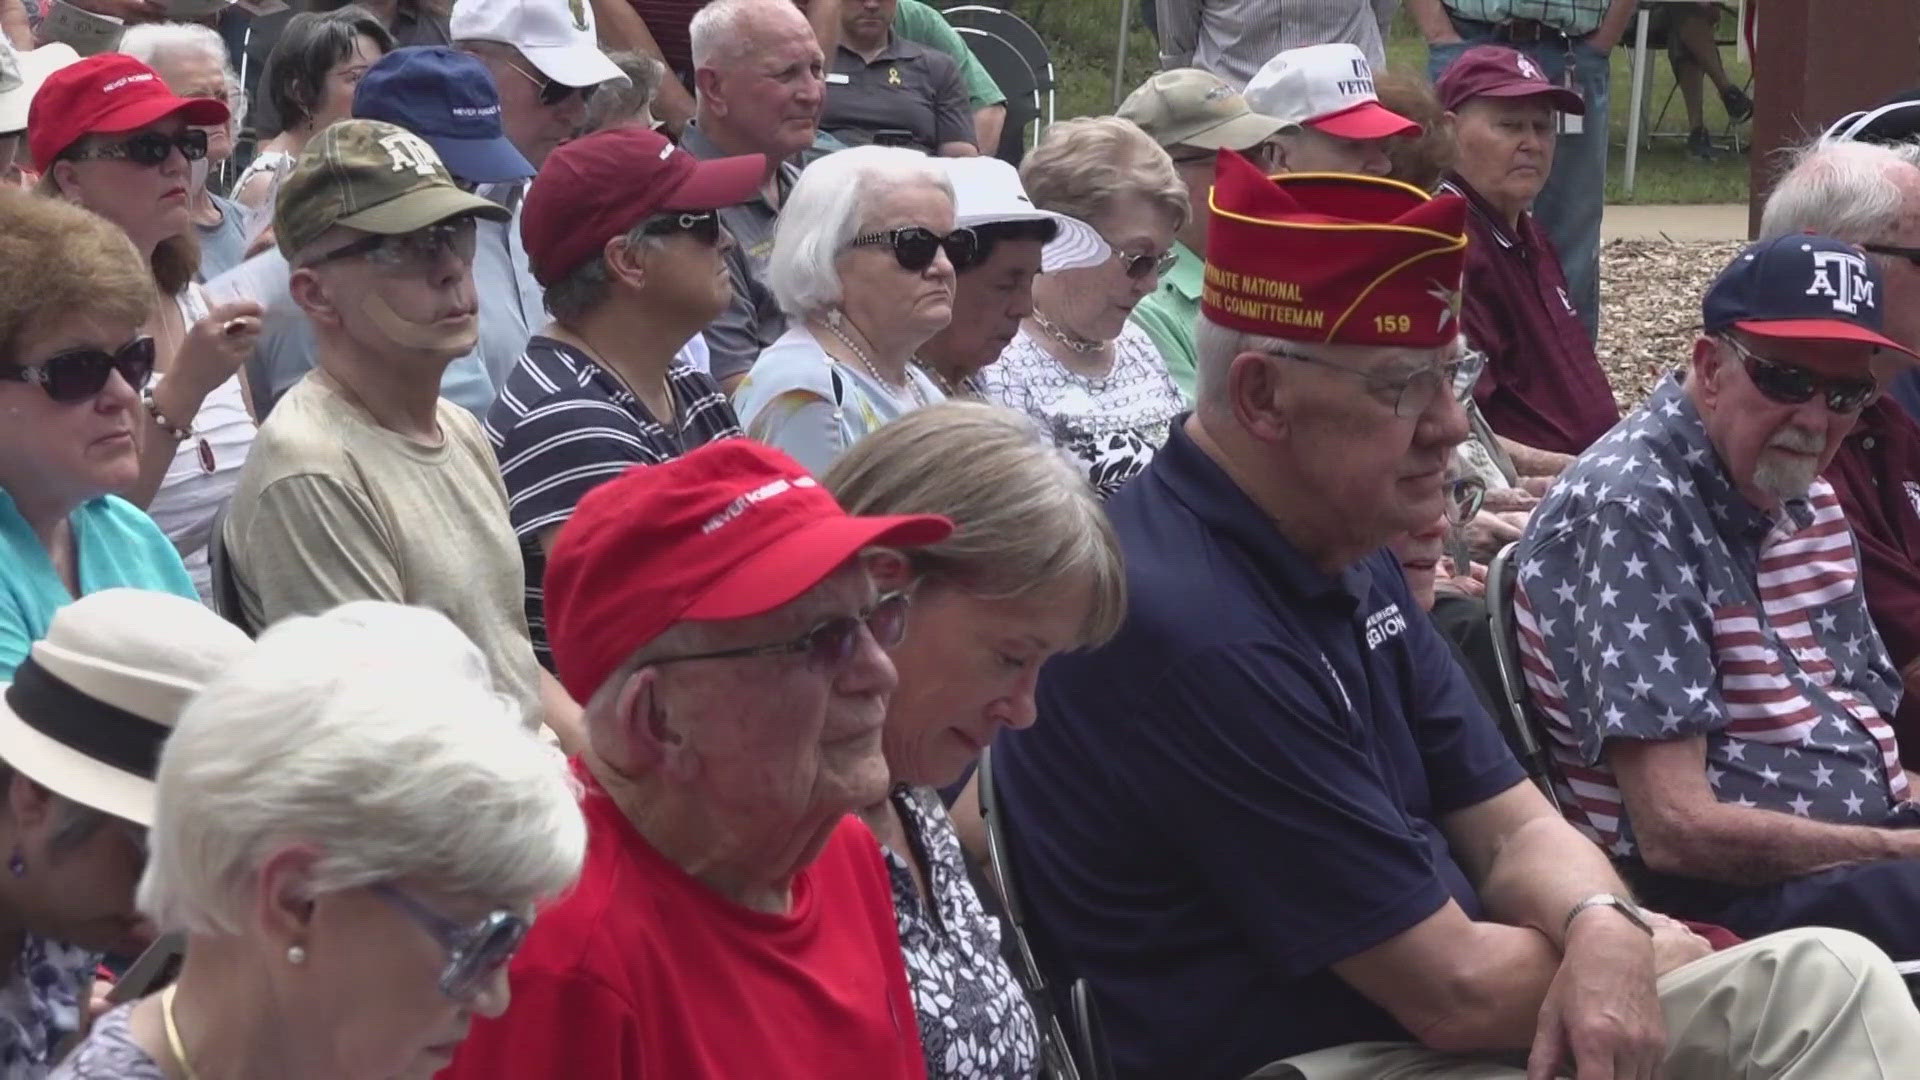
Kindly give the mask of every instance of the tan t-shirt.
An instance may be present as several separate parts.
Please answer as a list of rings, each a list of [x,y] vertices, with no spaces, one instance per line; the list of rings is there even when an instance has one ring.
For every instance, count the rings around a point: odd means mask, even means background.
[[[525,620],[523,567],[493,453],[473,415],[443,399],[437,405],[443,444],[432,448],[385,429],[314,371],[289,388],[261,427],[233,497],[224,533],[244,614],[251,625],[262,628],[290,615],[319,613],[348,601],[370,599],[420,606],[441,612],[472,639],[488,659],[498,689],[520,702],[530,728],[541,722],[539,673]]]

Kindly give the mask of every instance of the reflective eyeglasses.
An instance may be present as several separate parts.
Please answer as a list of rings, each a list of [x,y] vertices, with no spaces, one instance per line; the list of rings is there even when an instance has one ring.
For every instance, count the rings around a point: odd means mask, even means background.
[[[397,235],[368,235],[311,260],[307,265],[314,266],[355,257],[365,257],[370,263],[390,270],[426,273],[439,265],[444,254],[450,252],[463,262],[472,263],[477,247],[477,219],[469,215],[436,223],[415,231]]]
[[[1440,394],[1451,394],[1459,371],[1466,361],[1466,357],[1453,357],[1437,365],[1423,368],[1402,378],[1391,378],[1331,361],[1296,353],[1276,353],[1279,358],[1310,364],[1363,379],[1379,395],[1392,394],[1396,418],[1411,418],[1421,416]]]
[[[1462,477],[1447,481],[1445,487],[1446,505],[1445,516],[1448,524],[1455,527],[1464,526],[1475,518],[1484,504],[1486,489],[1485,481],[1477,477]]]
[[[187,162],[203,160],[208,154],[208,133],[203,129],[188,129],[177,133],[148,132],[134,135],[120,141],[78,150],[66,155],[70,160],[124,160],[139,166],[156,167],[164,163],[174,150],[178,150]]]
[[[1151,274],[1164,274],[1170,270],[1178,260],[1177,254],[1171,250],[1158,254],[1130,255],[1115,249],[1114,254],[1121,264],[1129,279],[1140,280]]]
[[[542,106],[551,107],[561,104],[574,94],[578,94],[583,104],[589,101],[599,88],[599,84],[592,84],[581,87],[570,86],[529,72],[510,61],[502,60],[506,65],[530,81],[539,88],[538,99]]]
[[[776,655],[806,654],[808,666],[817,671],[837,670],[851,660],[859,645],[860,631],[863,626],[883,649],[898,645],[904,636],[911,599],[910,594],[903,591],[885,594],[871,607],[854,616],[837,616],[821,621],[799,637],[783,642],[703,653],[663,657],[645,662],[651,666],[689,661]]]
[[[959,228],[943,236],[923,227],[913,226],[896,228],[857,235],[851,242],[850,247],[871,246],[890,246],[898,265],[910,272],[923,272],[933,261],[937,252],[944,250],[951,264],[956,267],[970,263],[978,247],[977,235],[969,228]]]
[[[117,371],[136,393],[145,386],[153,372],[156,355],[154,339],[145,336],[136,338],[113,352],[92,348],[79,348],[63,351],[38,364],[26,365],[0,365],[0,381],[15,381],[36,385],[56,403],[71,404],[89,400],[102,391],[111,375]]]
[[[1826,377],[1799,366],[1758,356],[1732,337],[1722,337],[1723,341],[1741,357],[1749,378],[1762,395],[1777,403],[1791,405],[1803,404],[1819,393],[1830,411],[1841,414],[1854,413],[1863,408],[1878,391],[1877,381],[1873,377],[1849,378]]]
[[[641,229],[646,235],[663,236],[684,232],[700,242],[710,245],[718,241],[721,228],[717,210],[663,214],[647,222]]]
[[[447,954],[447,961],[438,983],[440,991],[451,1000],[462,1002],[471,1000],[494,974],[511,959],[530,929],[532,920],[504,909],[492,912],[474,925],[463,925],[445,916],[392,885],[377,883],[368,887],[372,892],[409,915],[439,943]]]

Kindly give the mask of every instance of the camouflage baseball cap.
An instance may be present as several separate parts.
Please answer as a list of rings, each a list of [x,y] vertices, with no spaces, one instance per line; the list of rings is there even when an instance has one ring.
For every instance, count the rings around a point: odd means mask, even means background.
[[[299,252],[336,225],[376,234],[395,235],[406,234],[455,216],[468,214],[503,222],[511,217],[506,207],[459,189],[432,147],[418,136],[390,123],[352,118],[335,123],[311,139],[292,170],[279,183],[274,216],[277,244],[290,263]]]
[[[1159,72],[1128,96],[1116,114],[1136,124],[1162,147],[1181,145],[1210,150],[1225,149],[1244,151],[1256,146],[1285,126],[1279,121],[1254,113],[1243,96],[1218,76],[1198,69],[1186,68]]]

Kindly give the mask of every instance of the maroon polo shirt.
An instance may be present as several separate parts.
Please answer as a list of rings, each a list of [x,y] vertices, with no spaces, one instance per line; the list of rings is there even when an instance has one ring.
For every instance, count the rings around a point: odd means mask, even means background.
[[[1868,611],[1896,667],[1903,670],[1920,657],[1920,426],[1892,400],[1884,398],[1866,409],[1824,475],[1834,488],[1859,545]],[[1920,695],[1905,694],[1892,721],[1907,769],[1920,768]]]
[[[1467,198],[1470,208],[1461,326],[1469,342],[1487,355],[1487,363],[1474,393],[1481,410],[1495,433],[1539,449],[1578,455],[1620,420],[1620,415],[1607,379],[1572,302],[1558,256],[1529,213],[1521,214],[1517,229],[1509,229],[1499,214],[1457,174],[1449,174],[1441,187]]]
[[[689,81],[693,70],[689,30],[691,18],[704,4],[705,0],[629,0],[630,4],[645,23],[673,76],[683,81]]]

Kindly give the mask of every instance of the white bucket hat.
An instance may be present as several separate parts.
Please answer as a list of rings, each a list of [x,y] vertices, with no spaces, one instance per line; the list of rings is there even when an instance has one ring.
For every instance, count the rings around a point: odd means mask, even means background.
[[[0,693],[0,758],[21,774],[63,797],[141,826],[152,825],[155,771],[162,746],[188,702],[215,676],[247,652],[252,643],[245,633],[198,603],[172,594],[116,587],[90,594],[57,611],[45,638],[35,643]]]
[[[450,16],[450,36],[456,42],[469,40],[490,41],[513,46],[546,77],[565,86],[584,87],[614,81],[627,85],[630,81],[599,47],[590,0],[456,0]]]
[[[944,166],[955,192],[956,226],[969,227],[996,222],[1047,220],[1057,222],[1057,235],[1043,249],[1042,271],[1048,273],[1098,265],[1111,257],[1111,249],[1095,228],[1079,219],[1036,207],[1025,192],[1016,169],[1004,160],[988,157],[934,159]]]

